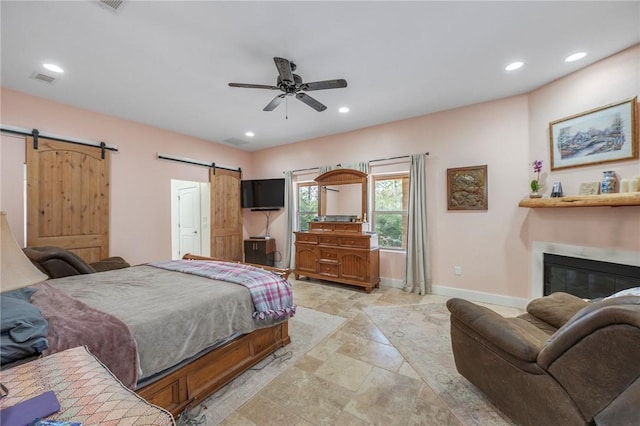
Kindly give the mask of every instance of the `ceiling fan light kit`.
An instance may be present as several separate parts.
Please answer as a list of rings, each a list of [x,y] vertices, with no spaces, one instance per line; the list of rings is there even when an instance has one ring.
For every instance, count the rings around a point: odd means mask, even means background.
[[[348,87],[345,79],[336,79],[305,83],[299,75],[294,73],[297,65],[284,58],[274,57],[274,61],[279,74],[276,80],[276,86],[255,84],[237,83],[229,83],[229,87],[249,88],[275,90],[279,90],[284,93],[276,95],[263,109],[263,111],[272,111],[284,100],[286,96],[292,96],[319,112],[326,110],[326,106],[311,96],[304,92]]]

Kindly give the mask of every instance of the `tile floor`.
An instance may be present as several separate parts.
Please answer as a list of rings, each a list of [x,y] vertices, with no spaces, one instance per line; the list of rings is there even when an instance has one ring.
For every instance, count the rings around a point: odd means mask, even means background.
[[[388,306],[443,302],[449,298],[435,295],[420,296],[397,289],[382,287],[369,294],[355,287],[341,286],[319,281],[293,280],[295,302],[301,306],[343,317],[348,319],[341,327],[221,423],[223,425],[371,425],[459,425],[466,420],[456,418],[443,402],[419,376],[396,349],[370,320],[362,309],[368,306]],[[517,309],[485,304],[505,316],[515,316],[522,312]]]

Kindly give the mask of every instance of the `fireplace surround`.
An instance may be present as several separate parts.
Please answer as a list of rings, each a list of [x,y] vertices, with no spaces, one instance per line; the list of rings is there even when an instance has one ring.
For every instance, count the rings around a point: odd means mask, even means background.
[[[580,246],[554,243],[535,241],[532,244],[531,259],[531,298],[543,297],[544,293],[544,253],[548,254],[573,258],[580,260],[591,260],[635,267],[640,267],[640,252],[620,250],[616,249]],[[553,291],[566,291],[555,288]],[[576,294],[580,297],[588,297],[581,294]],[[629,269],[633,276],[635,270]],[[601,295],[595,295],[591,297],[601,297]],[[594,277],[590,279],[594,282]],[[613,285],[615,290],[615,282]]]

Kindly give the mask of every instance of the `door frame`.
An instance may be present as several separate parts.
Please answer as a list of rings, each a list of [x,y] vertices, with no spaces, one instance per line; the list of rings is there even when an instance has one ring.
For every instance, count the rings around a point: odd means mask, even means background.
[[[205,182],[187,181],[175,179],[171,179],[171,248],[173,261],[182,257],[179,253],[179,208],[178,193],[181,188],[197,185],[199,187],[200,199],[200,203],[201,249],[201,256],[210,256],[210,186],[209,182]]]

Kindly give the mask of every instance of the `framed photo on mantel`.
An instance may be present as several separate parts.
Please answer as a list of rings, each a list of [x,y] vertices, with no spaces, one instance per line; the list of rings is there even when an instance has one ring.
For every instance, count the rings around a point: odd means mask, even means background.
[[[561,119],[549,123],[551,166],[552,170],[634,159],[638,158],[638,134],[636,109],[637,97],[629,99]]]

